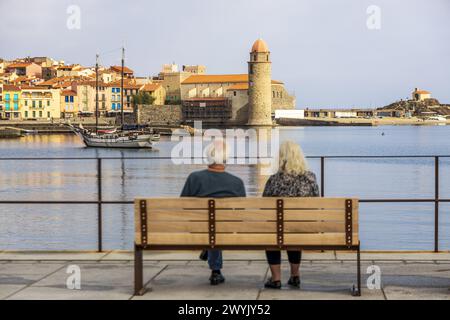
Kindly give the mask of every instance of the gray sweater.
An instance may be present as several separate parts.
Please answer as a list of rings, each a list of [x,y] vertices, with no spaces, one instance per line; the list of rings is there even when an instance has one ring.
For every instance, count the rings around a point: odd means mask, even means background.
[[[233,197],[245,197],[246,193],[243,181],[239,178],[227,172],[215,172],[207,170],[203,170],[201,171],[193,172],[188,177],[181,193],[181,197],[210,197],[214,198]]]

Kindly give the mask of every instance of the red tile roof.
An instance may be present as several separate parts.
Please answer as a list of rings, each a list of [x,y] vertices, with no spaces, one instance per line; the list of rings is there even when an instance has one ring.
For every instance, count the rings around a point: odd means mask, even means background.
[[[182,84],[196,84],[217,83],[248,83],[249,79],[247,74],[236,74],[214,75],[207,75],[201,74],[203,75],[192,75],[182,82]],[[276,80],[272,80],[272,84],[282,84],[284,83]]]
[[[147,83],[149,84],[145,84],[143,88],[141,90],[145,91],[152,92],[156,90],[160,87],[161,87],[161,84],[157,83]]]
[[[122,67],[120,66],[112,66],[109,68],[113,70],[113,71],[121,73],[122,69]],[[134,72],[133,70],[125,66],[124,65],[123,72],[124,70],[124,74],[133,74]]]
[[[23,68],[28,66],[32,64],[33,63],[27,62],[16,62],[18,63],[13,63],[7,66],[6,68]]]

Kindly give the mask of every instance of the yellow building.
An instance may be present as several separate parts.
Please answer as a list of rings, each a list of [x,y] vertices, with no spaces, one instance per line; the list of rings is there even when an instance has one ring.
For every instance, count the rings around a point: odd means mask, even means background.
[[[21,117],[21,108],[22,110],[21,101],[21,87],[7,84],[3,84],[3,110],[4,108],[3,117],[11,120],[19,120]]]
[[[21,113],[23,120],[31,119],[42,120],[46,120],[59,119],[61,115],[60,110],[60,101],[61,95],[59,89],[44,89],[36,87],[30,86],[22,87],[21,103],[22,103]]]
[[[78,107],[79,113],[86,116],[89,115],[95,115],[96,103],[96,80],[91,80],[87,81],[83,81],[73,82],[72,89],[77,92]],[[104,83],[99,81],[98,88],[98,106],[100,115],[105,115],[108,109],[110,103],[109,94],[109,84]]]
[[[166,96],[166,92],[164,88],[161,84],[157,83],[150,83],[143,86],[140,91],[149,93],[155,99],[153,103],[155,105],[163,105],[165,104]]]
[[[64,118],[71,118],[77,116],[79,111],[78,97],[76,92],[72,90],[63,90],[62,92],[61,90],[60,109],[61,117]]]

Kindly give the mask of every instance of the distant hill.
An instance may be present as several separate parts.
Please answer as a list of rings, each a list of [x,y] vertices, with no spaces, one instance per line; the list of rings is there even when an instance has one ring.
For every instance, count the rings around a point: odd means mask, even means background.
[[[438,100],[433,98],[429,98],[421,101],[411,100],[403,100],[395,102],[383,107],[376,109],[379,110],[383,110],[387,109],[392,110],[396,110],[406,112],[411,112],[411,115],[416,116],[420,116],[429,112],[436,112],[436,114],[446,116],[450,116],[450,104],[441,104]]]

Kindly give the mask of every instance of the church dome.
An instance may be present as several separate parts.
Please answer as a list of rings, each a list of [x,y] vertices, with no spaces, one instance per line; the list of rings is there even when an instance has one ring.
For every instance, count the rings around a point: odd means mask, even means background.
[[[259,39],[255,41],[252,47],[252,48],[251,52],[269,52],[268,46],[267,45],[265,41],[261,39]]]

